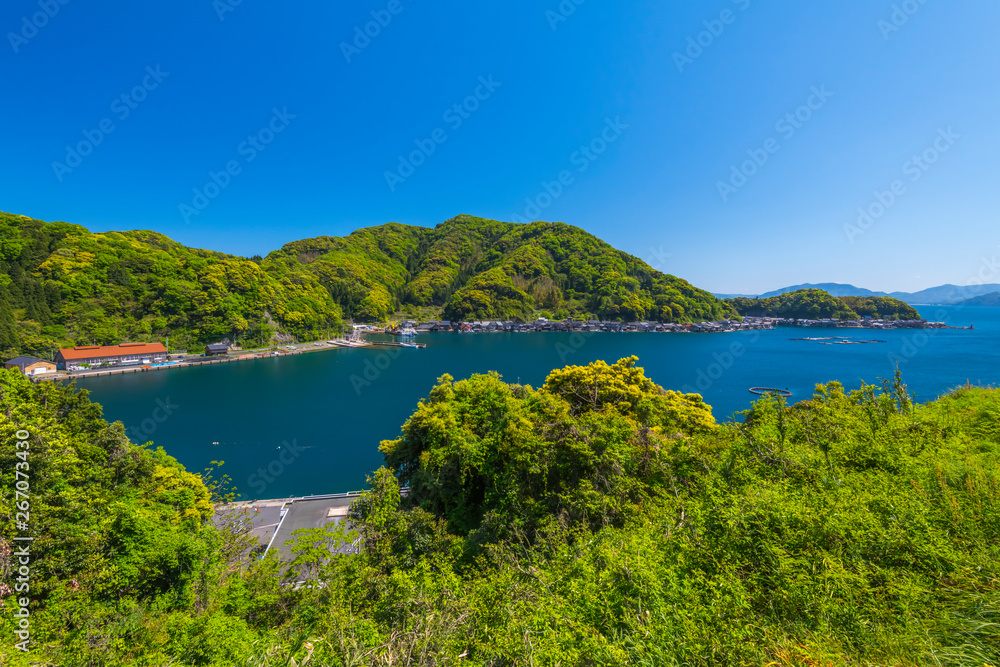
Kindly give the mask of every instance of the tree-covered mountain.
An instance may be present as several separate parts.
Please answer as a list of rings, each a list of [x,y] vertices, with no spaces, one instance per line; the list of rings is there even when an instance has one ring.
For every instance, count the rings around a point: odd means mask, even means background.
[[[327,286],[348,317],[363,321],[383,320],[405,305],[439,307],[445,319],[457,320],[486,319],[532,319],[542,309],[556,318],[593,316],[601,319],[681,322],[723,319],[733,313],[720,300],[680,279],[656,271],[640,260],[614,248],[582,230],[562,223],[535,222],[528,224],[508,223],[461,215],[431,229],[393,223],[356,231],[345,238],[321,237],[291,243],[265,257],[262,268],[277,276],[307,271]]]
[[[61,222],[50,223],[0,212],[0,348],[6,356],[20,351],[45,355],[55,348],[80,344],[112,344],[127,341],[163,340],[169,335],[173,349],[180,349],[226,338],[266,343],[277,330],[302,338],[317,337],[340,321],[340,308],[328,290],[307,271],[281,277],[265,271],[257,262],[216,252],[188,248],[160,234],[148,231],[92,233],[80,226]]]
[[[460,215],[432,229],[393,223],[359,230],[343,238],[321,237],[292,242],[262,258],[247,259],[212,251],[189,248],[151,231],[93,233],[80,226],[62,222],[50,223],[0,212],[0,351],[8,356],[23,352],[47,356],[55,347],[171,339],[172,348],[196,347],[222,339],[263,345],[279,334],[305,341],[328,335],[345,317],[364,322],[383,321],[404,307],[426,308],[449,319],[531,319],[543,312],[555,318],[592,316],[604,319],[684,322],[721,319],[734,314],[722,301],[678,278],[661,273],[579,229],[560,223],[513,224]]]
[[[165,453],[129,441],[120,423],[107,424],[87,397],[60,383],[33,383],[15,371],[0,370],[0,486],[0,594],[3,665],[205,666],[354,665],[993,665],[1000,664],[1000,391],[965,387],[927,405],[915,406],[900,381],[847,393],[838,383],[817,386],[814,396],[792,407],[773,397],[759,400],[743,422],[718,425],[700,398],[664,391],[630,359],[554,371],[540,388],[507,383],[493,373],[462,380],[442,377],[393,441],[383,443],[386,461],[352,511],[353,533],[334,525],[297,531],[290,567],[254,552],[242,521],[210,518],[220,487],[185,470]],[[31,534],[28,590],[18,582],[20,535]],[[22,599],[27,604],[28,654],[15,648]],[[12,493],[19,480],[31,507]],[[356,553],[330,556],[348,543]],[[400,481],[412,483],[409,495],[400,494]]]
[[[793,319],[826,319],[857,320],[863,317],[872,317],[878,319],[919,319],[919,312],[904,302],[893,298],[876,296],[862,297],[845,296],[839,298],[819,289],[807,289],[765,298],[754,298],[742,297],[729,299],[725,302],[742,316],[765,317],[777,317]]]

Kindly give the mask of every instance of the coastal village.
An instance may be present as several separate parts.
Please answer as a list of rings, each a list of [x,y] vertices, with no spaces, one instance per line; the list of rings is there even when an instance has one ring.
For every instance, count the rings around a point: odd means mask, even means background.
[[[552,321],[542,318],[530,323],[507,321],[484,321],[462,322],[434,321],[418,324],[412,321],[402,323],[401,327],[412,327],[418,332],[496,333],[563,332],[664,333],[714,333],[771,329],[777,327],[792,327],[894,329],[938,329],[951,328],[946,323],[923,320],[884,320],[869,318],[850,320],[822,319],[818,320],[765,317],[744,317],[742,321],[734,320],[680,324],[642,321],[626,322],[592,320],[582,321]]]
[[[531,323],[510,321],[475,321],[467,322],[431,321],[419,323],[410,319],[395,326],[351,325],[350,333],[341,338],[245,351],[224,341],[207,345],[203,351],[169,352],[162,343],[127,342],[109,346],[90,345],[57,350],[52,360],[29,356],[19,356],[5,361],[5,367],[38,379],[58,379],[72,376],[116,374],[174,367],[240,361],[302,353],[334,348],[384,346],[419,348],[427,345],[413,342],[413,337],[423,333],[449,333],[466,334],[563,332],[576,333],[717,333],[771,329],[781,327],[855,329],[951,329],[972,327],[951,327],[947,323],[922,320],[883,320],[868,318],[847,321],[830,319],[813,320],[766,317],[745,317],[742,321],[734,320],[680,324],[651,322],[579,321],[550,321],[542,317]],[[385,334],[400,337],[402,342],[365,339],[366,334]]]

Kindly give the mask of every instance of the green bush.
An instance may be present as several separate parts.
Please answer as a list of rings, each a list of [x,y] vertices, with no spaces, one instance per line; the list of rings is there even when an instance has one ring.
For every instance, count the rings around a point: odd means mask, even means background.
[[[496,374],[440,380],[393,441],[382,443],[388,466],[373,474],[370,491],[351,510],[361,553],[328,558],[329,548],[356,538],[339,527],[301,532],[291,564],[250,558],[236,528],[208,524],[207,488],[165,455],[127,443],[119,425],[108,426],[84,394],[50,384],[35,386],[15,372],[0,372],[1,484],[10,489],[15,459],[12,434],[20,427],[33,431],[32,474],[39,500],[33,598],[34,665],[368,665],[513,664],[997,665],[1000,654],[1000,391],[965,387],[927,405],[914,405],[900,379],[848,393],[837,383],[818,386],[814,397],[794,405],[765,397],[738,423],[716,424],[700,398],[665,391],[646,378],[634,359],[555,370],[540,389],[504,383]],[[28,664],[28,657],[4,647],[4,664]],[[0,547],[10,546],[10,521],[6,521]],[[0,630],[11,637],[12,619],[5,613]],[[6,494],[1,508],[12,515],[12,499]]]

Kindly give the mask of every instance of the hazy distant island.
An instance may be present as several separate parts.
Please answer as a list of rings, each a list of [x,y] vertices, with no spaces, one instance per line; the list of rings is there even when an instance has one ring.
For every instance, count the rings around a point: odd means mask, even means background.
[[[748,298],[744,297],[729,299],[725,302],[742,316],[765,317],[777,317],[791,319],[812,319],[859,320],[866,317],[875,319],[892,320],[917,320],[921,317],[916,309],[900,300],[884,296],[850,296],[836,297],[825,291],[818,289],[805,289],[766,298]]]
[[[963,286],[948,284],[929,288],[915,292],[884,292],[874,291],[849,284],[837,283],[821,283],[815,284],[808,283],[785,287],[758,295],[716,293],[715,296],[726,300],[736,298],[759,298],[763,299],[803,290],[816,289],[824,291],[835,297],[890,297],[912,305],[956,305],[964,303],[974,305],[965,302],[989,294],[1000,294],[1000,284],[967,285]]]
[[[954,305],[967,306],[994,307],[1000,307],[1000,292],[993,292],[991,293],[964,300]]]

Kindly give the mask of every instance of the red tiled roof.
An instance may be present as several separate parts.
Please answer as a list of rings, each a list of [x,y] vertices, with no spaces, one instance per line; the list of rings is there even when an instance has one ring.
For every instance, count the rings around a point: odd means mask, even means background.
[[[165,354],[167,350],[162,343],[127,343],[122,345],[112,346],[82,346],[70,349],[59,349],[59,355],[66,361],[85,359],[93,359],[105,357],[128,356],[148,354]]]

